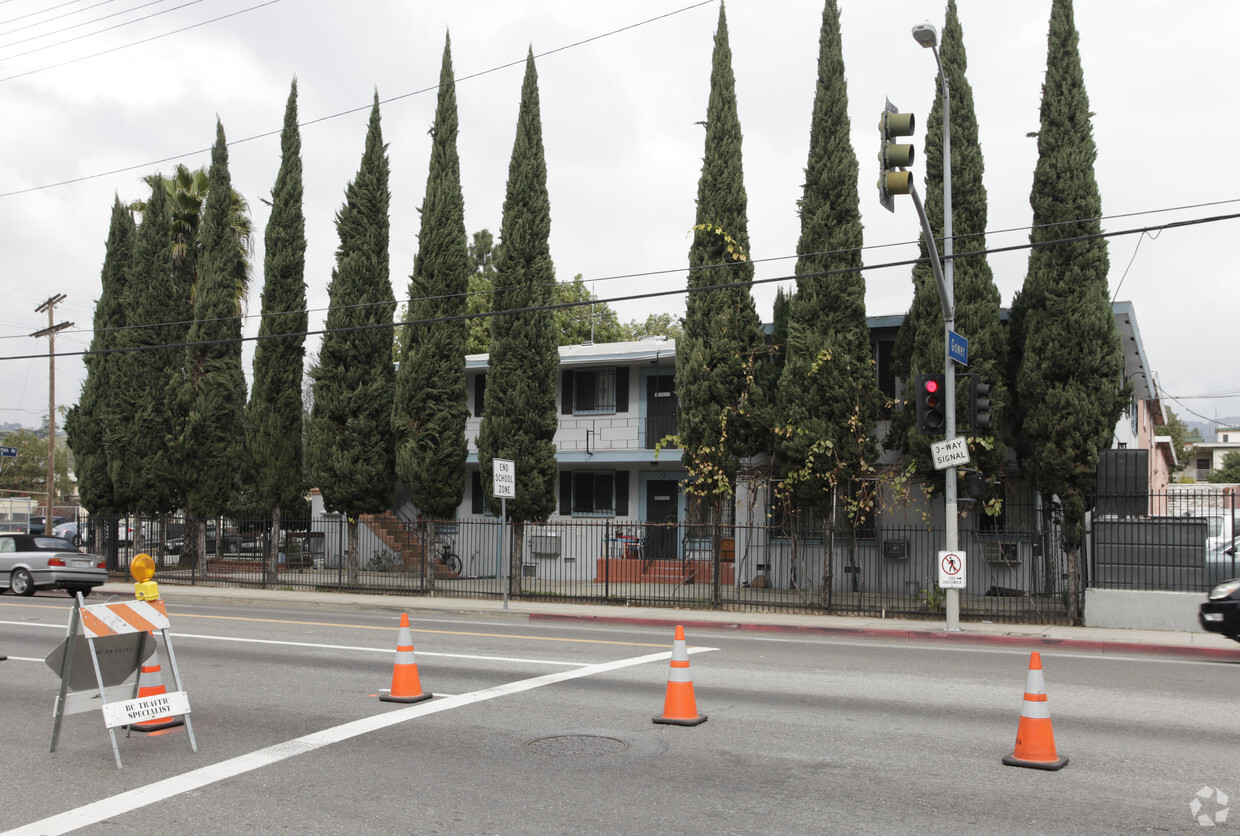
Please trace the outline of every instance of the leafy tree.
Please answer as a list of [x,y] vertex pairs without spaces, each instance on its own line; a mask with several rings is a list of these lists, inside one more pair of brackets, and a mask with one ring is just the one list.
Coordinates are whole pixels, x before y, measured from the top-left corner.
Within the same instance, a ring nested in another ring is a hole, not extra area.
[[1240,483],[1240,452],[1230,452],[1224,457],[1221,468],[1208,474],[1208,481],[1212,483]]
[[468,280],[467,312],[476,316],[468,321],[468,331],[467,354],[480,354],[489,352],[491,327],[490,318],[482,315],[493,310],[492,298],[495,278],[495,265],[496,253],[492,234],[484,228],[474,234],[468,250],[473,268]]
[[741,459],[759,448],[761,441],[753,415],[763,400],[756,375],[765,349],[763,335],[750,290],[754,269],[744,254],[748,253],[747,204],[742,165],[742,140],[725,11],[721,6],[715,35],[703,165],[698,187],[697,222],[689,254],[690,276],[683,337],[677,346],[676,368],[680,437],[684,462],[693,480],[686,490],[703,498],[718,521],[724,498],[732,495]]
[[[115,423],[109,433],[113,482],[127,501],[128,510],[154,514],[175,510],[181,502],[181,483],[166,440],[169,426],[173,423],[172,404],[168,396],[168,383],[180,373],[186,354],[181,338],[185,325],[169,322],[169,310],[177,310],[178,291],[173,266],[173,243],[169,206],[164,190],[155,183],[138,230],[132,281],[127,285],[122,299],[127,313],[127,328],[119,334],[118,347],[133,349],[114,356],[118,382],[116,397],[126,421]],[[144,532],[138,527],[138,547]]]
[[[1001,472],[1007,457],[1001,434],[1003,408],[1008,399],[1004,373],[1007,362],[1006,336],[1000,321],[1001,299],[985,254],[953,259],[955,330],[969,339],[969,374],[991,385],[993,423],[990,430],[982,433],[967,427],[967,378],[957,375],[957,429],[973,439],[973,465],[992,477]],[[955,0],[948,0],[940,56],[949,84],[951,100],[953,253],[985,252],[988,202],[983,182],[984,167],[971,88],[967,78],[967,57]],[[898,334],[893,361],[910,394],[914,374],[943,373],[945,351],[942,307],[929,256],[929,248],[923,234],[921,241],[921,262],[913,270],[914,300]],[[943,107],[941,75],[935,81],[936,98],[928,120],[925,144],[926,191],[925,210],[943,252]],[[891,434],[892,444],[903,448],[922,477],[937,477],[928,449],[934,438],[917,433],[911,403],[895,415]]]
[[554,302],[558,304],[579,303],[589,303],[567,308],[560,308],[555,311],[555,323],[559,345],[579,345],[589,341],[596,343],[606,343],[623,341],[625,332],[614,311],[607,303],[596,301],[598,296],[586,287],[581,274],[577,274],[572,282],[555,284]]
[[1108,261],[1106,241],[1100,237],[1101,200],[1094,172],[1096,152],[1071,0],[1053,0],[1038,144],[1039,153],[1030,200],[1034,212],[1028,272],[1014,311],[1013,349],[1021,359],[1015,385],[1018,392],[1019,426],[1026,443],[1024,465],[1034,485],[1062,516],[1062,540],[1068,555],[1068,589],[1070,614],[1079,614],[1079,557],[1084,515],[1095,485],[1099,451],[1108,444],[1129,394],[1123,382],[1122,346],[1108,298]]
[[116,198],[113,205],[101,276],[101,294],[95,308],[90,352],[85,357],[86,374],[78,404],[69,410],[65,424],[67,438],[75,456],[80,498],[83,506],[92,513],[118,512],[124,509],[124,502],[118,498],[109,471],[106,438],[109,425],[119,419],[123,412],[117,401],[121,391],[114,380],[113,368],[117,355],[109,351],[116,347],[125,324],[124,292],[132,270],[136,229],[131,212]]
[[304,499],[306,483],[303,463],[302,394],[305,332],[307,325],[305,271],[306,248],[300,132],[298,126],[297,79],[292,80],[281,137],[281,163],[272,194],[271,211],[264,237],[264,283],[261,301],[262,318],[253,361],[253,388],[247,409],[249,485],[262,512],[271,515],[272,527],[268,559],[272,570],[277,571],[282,512],[299,507]]
[[865,314],[865,283],[861,271],[862,228],[857,187],[858,163],[851,145],[838,7],[835,0],[826,0],[822,19],[817,87],[811,122],[810,145],[803,196],[800,201],[801,233],[798,245],[797,290],[788,303],[787,350],[778,392],[779,432],[775,446],[783,474],[796,471],[796,501],[817,510],[820,519],[829,521],[837,486],[855,477],[877,459],[877,445],[868,433],[878,416],[879,399]]
[[237,468],[244,440],[242,417],[246,396],[246,386],[241,364],[241,323],[236,301],[236,278],[242,270],[240,250],[232,223],[232,192],[224,127],[219,121],[209,174],[210,186],[203,206],[198,238],[199,247],[197,281],[194,293],[194,321],[190,329],[184,373],[175,410],[182,422],[176,449],[185,486],[185,500],[195,524],[198,554],[205,554],[205,529],[198,521],[224,513],[238,487]]
[[[42,438],[34,431],[23,429],[15,432],[6,433],[0,445],[17,448],[17,457],[0,459],[0,491],[6,496],[24,493],[39,497],[46,497],[48,444],[45,431]],[[69,496],[73,488],[68,477],[68,454],[64,445],[57,444],[54,465],[54,492],[58,497]]]
[[312,481],[321,490],[327,510],[346,514],[348,522],[348,583],[358,583],[358,514],[382,512],[391,506],[395,484],[395,459],[392,423],[395,377],[392,361],[392,327],[395,305],[389,274],[390,196],[390,166],[382,136],[378,95],[376,90],[359,172],[346,189],[345,203],[335,217],[340,241],[329,287],[330,306],[317,366],[313,368],[313,404],[309,432],[309,458]]
[[515,531],[509,582],[514,593],[519,593],[525,522],[545,520],[555,508],[557,464],[553,439],[558,423],[556,384],[559,362],[553,315],[546,307],[553,301],[554,269],[549,249],[550,209],[536,70],[531,47],[527,61],[501,224],[499,255],[496,261],[489,370],[478,447],[483,484],[490,490],[493,458],[515,461],[515,498],[507,501],[506,509]]
[[1187,468],[1189,461],[1189,450],[1186,443],[1189,430],[1187,426],[1169,406],[1166,411],[1166,417],[1165,434],[1171,438],[1176,461],[1174,468],[1169,475],[1173,476]]
[[438,103],[431,134],[432,146],[417,252],[408,291],[410,320],[421,322],[404,326],[404,349],[397,374],[395,396],[396,471],[418,509],[433,520],[453,520],[465,490],[467,471],[465,351],[469,325],[461,317],[465,312],[470,266],[457,142],[459,127],[449,38],[443,52]]
[[679,340],[683,338],[683,319],[668,313],[649,314],[644,321],[631,320],[623,325],[623,340],[632,341],[648,336],[664,336],[674,340]]

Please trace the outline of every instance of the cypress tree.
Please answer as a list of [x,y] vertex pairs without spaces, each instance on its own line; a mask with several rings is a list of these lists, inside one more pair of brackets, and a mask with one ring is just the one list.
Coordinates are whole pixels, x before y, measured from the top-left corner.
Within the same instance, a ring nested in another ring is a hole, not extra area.
[[[757,450],[761,442],[754,416],[763,403],[758,371],[765,342],[750,290],[754,271],[748,255],[747,203],[742,164],[742,141],[725,10],[721,5],[714,43],[703,165],[698,187],[696,224],[689,254],[689,275],[683,338],[676,347],[676,385],[679,402],[678,427],[685,465],[691,476],[687,490],[703,499],[718,522],[724,498],[732,495],[741,459]],[[703,289],[717,285],[733,285],[716,289]]]
[[302,503],[305,487],[302,444],[304,335],[307,328],[305,273],[306,246],[300,133],[298,128],[297,79],[292,80],[281,137],[281,163],[272,193],[271,212],[264,236],[264,283],[261,300],[262,319],[253,362],[253,388],[248,408],[248,461],[251,482],[260,506],[270,511],[272,523],[269,559],[273,571],[277,569],[282,511]]
[[[127,285],[124,298],[128,321],[119,343],[124,348],[137,349],[118,354],[116,360],[127,383],[119,394],[127,420],[123,432],[115,433],[114,448],[124,453],[114,460],[113,482],[124,487],[133,510],[153,514],[174,511],[180,498],[166,436],[171,417],[166,392],[169,383],[180,370],[185,354],[180,337],[185,325],[168,321],[169,311],[174,310],[178,292],[174,283],[171,215],[166,193],[157,175],[138,230],[133,280]],[[135,532],[141,548],[144,533],[140,525]]]
[[[1030,200],[1034,212],[1028,272],[1021,293],[1013,350],[1019,353],[1018,392],[1020,430],[1029,451],[1024,464],[1035,487],[1046,497],[1056,496],[1067,557],[1070,614],[1079,613],[1079,552],[1084,514],[1095,484],[1099,451],[1108,444],[1128,396],[1124,387],[1122,347],[1108,295],[1109,258],[1105,239],[1096,237],[1101,231],[1101,199],[1094,173],[1096,152],[1071,0],[1053,0],[1038,141],[1039,154]],[[1047,244],[1065,238],[1067,243]]]
[[200,247],[197,282],[194,291],[194,320],[189,330],[184,377],[177,411],[185,420],[178,447],[180,469],[185,481],[185,500],[196,530],[197,554],[205,552],[205,530],[198,522],[224,513],[234,498],[238,485],[237,471],[244,441],[242,418],[246,393],[241,361],[241,326],[236,294],[236,278],[242,270],[241,250],[231,222],[232,192],[225,133],[219,120],[209,174],[209,190],[203,208],[198,237]]
[[507,515],[515,526],[510,581],[512,592],[519,592],[525,522],[545,520],[555,508],[557,464],[553,439],[558,423],[556,388],[559,359],[553,313],[544,307],[552,303],[555,279],[549,244],[551,218],[535,62],[531,48],[528,55],[502,217],[494,286],[490,357],[483,418],[478,439],[479,462],[489,495],[493,458],[515,461],[515,498],[506,502]]
[[408,317],[419,324],[407,324],[396,382],[395,422],[397,474],[420,511],[435,520],[453,519],[464,495],[468,449],[464,428],[467,422],[465,359],[468,326],[464,318],[470,268],[457,143],[459,127],[449,38],[443,53],[437,109],[433,126],[430,164],[421,216],[419,246],[409,287]]
[[861,271],[862,227],[859,208],[857,157],[850,143],[846,85],[837,2],[826,0],[822,19],[817,85],[810,130],[810,144],[803,195],[800,201],[801,233],[798,244],[797,289],[790,302],[787,356],[778,392],[779,420],[789,434],[779,435],[776,447],[783,472],[796,471],[796,499],[818,510],[821,519],[827,520],[835,487],[853,477],[877,459],[877,446],[868,433],[878,416],[878,396],[865,313],[865,283]]
[[[1000,321],[1001,299],[985,254],[954,258],[955,331],[969,339],[969,373],[992,386],[993,428],[979,432],[968,427],[967,378],[957,376],[957,427],[960,434],[972,437],[973,466],[992,476],[1002,471],[1007,452],[1001,437],[1002,411],[1007,399],[1004,370],[1007,362],[1007,340]],[[987,195],[983,182],[984,166],[971,87],[967,78],[967,57],[955,0],[948,0],[939,58],[948,77],[951,99],[953,253],[984,252],[988,209]],[[940,296],[929,259],[929,250],[923,234],[921,241],[921,262],[913,270],[914,300],[898,335],[894,358],[897,373],[905,380],[905,393],[912,393],[914,374],[942,374],[944,362],[944,331]],[[935,101],[928,120],[925,143],[926,177],[925,210],[942,252],[943,210],[943,109],[941,76],[937,76]],[[916,433],[913,405],[909,404],[893,417],[892,444],[903,448],[924,476],[936,475],[928,449],[934,438]]]
[[65,424],[69,447],[73,450],[81,504],[91,513],[113,513],[124,510],[124,504],[117,496],[109,471],[106,438],[108,427],[122,418],[122,408],[115,403],[121,391],[113,367],[117,355],[109,352],[115,347],[125,325],[124,293],[132,269],[136,231],[133,216],[117,196],[113,204],[101,275],[101,294],[95,306],[90,352],[84,358],[86,373],[78,403],[69,410]]
[[358,583],[358,514],[387,511],[394,497],[395,469],[392,426],[395,374],[392,360],[393,320],[396,307],[389,276],[390,194],[390,166],[382,136],[378,95],[376,91],[360,166],[355,180],[347,186],[345,201],[336,216],[339,245],[329,287],[329,311],[317,366],[313,370],[313,404],[308,437],[312,481],[321,490],[327,510],[346,514],[349,530],[348,583]]

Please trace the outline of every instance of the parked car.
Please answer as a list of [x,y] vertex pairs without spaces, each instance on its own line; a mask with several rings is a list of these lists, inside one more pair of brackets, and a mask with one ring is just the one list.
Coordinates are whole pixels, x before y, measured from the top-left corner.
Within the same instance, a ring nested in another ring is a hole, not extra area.
[[[206,554],[211,555],[219,553],[234,555],[239,554],[241,550],[242,538],[234,531],[225,528],[219,550],[217,547],[216,524],[212,522],[207,524],[206,531]],[[166,554],[178,555],[182,553],[185,547],[184,538],[179,537],[166,540],[165,549]]]
[[1204,630],[1221,634],[1235,641],[1240,641],[1240,578],[1234,578],[1220,583],[1212,588],[1208,594],[1206,602],[1199,606],[1199,623]]
[[[29,520],[29,533],[42,535],[46,533],[45,516],[32,516]],[[53,529],[57,526],[70,521],[65,518],[53,515],[52,524]]]
[[105,583],[108,578],[105,560],[101,557],[83,553],[66,540],[51,536],[16,533],[2,533],[0,537],[0,592],[9,590],[18,595],[28,596],[41,589],[64,589],[71,595],[80,592],[85,596],[94,588]]
[[66,522],[55,526],[53,530],[53,536],[59,538],[70,541],[76,547],[81,547],[83,543],[82,533],[78,522]]

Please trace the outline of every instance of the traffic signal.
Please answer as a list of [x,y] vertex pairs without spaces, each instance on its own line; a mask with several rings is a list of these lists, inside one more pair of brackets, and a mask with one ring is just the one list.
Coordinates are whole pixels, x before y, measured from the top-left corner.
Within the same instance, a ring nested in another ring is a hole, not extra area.
[[918,433],[926,435],[945,433],[944,390],[944,375],[916,375],[914,381],[915,388],[916,426]]
[[889,211],[894,212],[893,194],[909,194],[911,186],[911,172],[894,170],[911,166],[914,158],[914,148],[912,144],[895,142],[894,138],[913,135],[915,127],[915,118],[913,114],[896,112],[896,108],[888,99],[885,108],[880,117],[880,149],[879,153],[880,173],[878,184],[880,203]]
[[981,432],[990,430],[992,426],[991,403],[991,386],[971,376],[970,378],[969,393],[970,425],[974,432]]

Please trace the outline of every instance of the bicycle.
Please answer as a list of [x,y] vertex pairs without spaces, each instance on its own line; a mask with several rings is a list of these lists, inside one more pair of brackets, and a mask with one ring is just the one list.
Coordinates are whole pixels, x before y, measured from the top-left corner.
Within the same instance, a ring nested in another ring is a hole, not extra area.
[[452,550],[454,543],[451,539],[443,535],[437,535],[432,547],[432,554],[435,563],[443,566],[456,577],[460,577],[462,569],[462,563],[460,559]]

